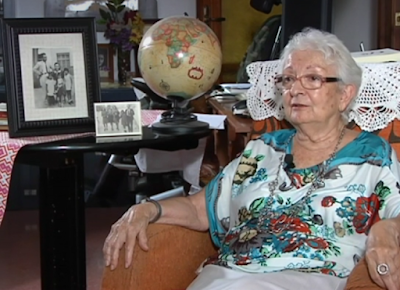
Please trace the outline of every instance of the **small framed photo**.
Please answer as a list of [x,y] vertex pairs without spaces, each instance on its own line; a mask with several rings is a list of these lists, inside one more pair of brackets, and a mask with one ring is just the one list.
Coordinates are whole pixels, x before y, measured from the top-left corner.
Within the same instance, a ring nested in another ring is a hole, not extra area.
[[95,132],[95,124],[93,104],[99,101],[100,97],[99,77],[96,53],[97,47],[95,24],[93,19],[87,18],[32,18],[21,19],[15,18],[13,19],[1,19],[3,40],[4,67],[7,96],[7,107],[9,130],[10,137],[17,137],[91,132]]
[[101,83],[102,82],[114,82],[114,51],[112,45],[108,44],[98,44],[98,66],[100,78]]
[[94,105],[95,117],[96,137],[119,136],[140,135],[142,134],[141,117],[141,106],[140,102],[135,101],[133,102],[109,102],[95,103]]

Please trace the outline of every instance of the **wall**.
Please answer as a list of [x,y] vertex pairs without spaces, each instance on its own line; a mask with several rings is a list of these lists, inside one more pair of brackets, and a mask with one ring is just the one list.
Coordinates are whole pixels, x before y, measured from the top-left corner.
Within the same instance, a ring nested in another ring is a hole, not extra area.
[[[249,5],[249,1],[237,0],[222,0],[222,7],[223,15],[227,20],[222,23],[222,41],[224,60],[224,65],[237,65],[243,57],[255,34],[267,18],[273,15],[281,13],[281,6],[274,6],[272,13],[270,15],[266,15],[255,10]],[[366,50],[377,48],[377,0],[333,0],[333,16],[332,31],[341,38],[350,51],[358,51],[360,42],[363,42]],[[44,0],[9,0],[5,2],[5,11],[6,17],[43,17]],[[180,15],[186,12],[191,16],[196,16],[196,0],[158,0],[158,5],[159,17],[165,17],[173,15]]]
[[[249,5],[249,1],[237,0],[222,0],[222,6],[223,16],[227,19],[222,25],[222,41],[224,61],[223,59],[224,66],[235,67],[242,59],[255,34],[267,18],[282,12],[281,6],[274,6],[271,14],[267,15],[256,11]],[[363,42],[366,50],[377,49],[377,0],[333,0],[332,25],[332,32],[336,34],[344,43],[350,51],[358,51],[360,42]],[[235,81],[235,76],[233,72],[224,72],[223,81]]]
[[158,11],[158,18],[164,18],[169,16],[184,15],[185,11],[190,17],[196,17],[196,0],[159,0],[157,1]]
[[[15,2],[15,17],[22,18],[26,17],[28,18],[39,17],[43,17],[44,15],[44,1],[46,0],[10,0]],[[7,2],[6,0],[5,3]]]
[[265,20],[274,15],[282,13],[281,5],[277,6],[274,5],[273,9],[269,15],[257,11],[250,6],[250,1],[236,0],[222,0],[222,16],[226,18],[226,21],[222,23],[222,33],[223,63],[225,67],[232,67],[232,72],[224,72],[223,77],[224,82],[237,80],[234,72],[243,58],[248,47],[251,43],[255,34],[258,32]]
[[11,18],[15,17],[15,1],[5,1],[3,0],[4,10],[4,16],[7,17]]
[[377,49],[377,32],[378,22],[377,18],[378,0],[333,0],[332,28],[332,32],[336,34],[344,43],[350,51],[360,51],[360,42],[364,43],[365,50]]
[[[366,50],[377,49],[377,0],[333,0],[332,30],[345,44],[351,51],[358,51],[360,42],[363,42]],[[250,7],[249,1],[237,0],[222,0],[222,6],[223,16],[227,19],[222,26],[222,43],[223,47],[224,63],[228,64],[240,62],[248,46],[251,42],[254,35],[268,17],[281,13],[281,6],[274,6],[273,10],[270,15],[266,15],[257,11]]]
[[[196,0],[157,0],[159,18],[163,18],[168,16],[177,15],[183,15],[185,11],[190,15],[188,16],[196,17]],[[4,5],[6,6],[15,5],[15,17],[44,17],[44,0],[6,0]],[[11,9],[10,14],[12,10],[14,9]]]

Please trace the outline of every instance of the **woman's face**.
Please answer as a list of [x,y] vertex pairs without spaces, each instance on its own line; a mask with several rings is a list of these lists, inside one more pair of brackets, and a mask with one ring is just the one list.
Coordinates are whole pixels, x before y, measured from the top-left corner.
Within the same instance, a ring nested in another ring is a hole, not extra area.
[[99,66],[103,66],[105,58],[103,54],[99,54],[98,56],[98,60]]
[[[327,83],[323,82],[321,87],[317,89],[305,89],[298,78],[290,88],[283,88],[283,102],[286,119],[295,126],[308,123],[327,123],[331,120],[340,118],[340,114],[345,110],[352,98],[351,91],[347,87],[339,86],[338,82]],[[326,60],[321,52],[309,50],[294,51],[289,57],[288,61],[283,70],[283,74],[287,74],[296,77],[300,77],[306,75],[316,75],[324,77],[338,77],[336,69],[333,64],[327,64]]]

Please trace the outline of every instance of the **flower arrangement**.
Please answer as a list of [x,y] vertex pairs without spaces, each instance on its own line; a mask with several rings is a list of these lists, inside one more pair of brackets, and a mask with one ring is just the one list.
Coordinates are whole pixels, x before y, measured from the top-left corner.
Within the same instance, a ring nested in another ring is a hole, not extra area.
[[104,34],[105,38],[109,39],[111,44],[123,51],[131,51],[136,46],[138,46],[143,36],[144,22],[137,10],[130,9],[123,4],[125,0],[108,0],[105,4],[106,8],[100,8],[100,15],[102,19],[98,22],[107,26]]

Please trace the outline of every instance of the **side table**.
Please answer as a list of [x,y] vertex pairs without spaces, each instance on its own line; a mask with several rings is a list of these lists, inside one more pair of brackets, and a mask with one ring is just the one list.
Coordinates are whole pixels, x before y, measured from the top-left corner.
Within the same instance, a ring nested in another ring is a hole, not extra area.
[[251,118],[240,117],[233,114],[232,111],[232,106],[238,101],[233,98],[209,98],[208,102],[212,109],[214,114],[226,115],[227,117],[225,122],[226,126],[226,130],[219,130],[214,132],[215,144],[215,152],[218,158],[220,166],[225,166],[243,150],[247,142],[249,141],[252,130],[252,124],[253,122]]
[[197,147],[199,139],[208,136],[211,130],[178,136],[165,136],[154,134],[150,128],[143,126],[143,134],[124,141],[118,141],[105,143],[98,140],[93,136],[73,138],[44,143],[26,145],[19,150],[15,162],[38,166],[40,167],[39,206],[41,273],[41,280],[42,290],[86,290],[86,263],[85,240],[85,212],[83,178],[83,154],[89,152],[100,152],[123,155],[136,153],[141,148],[145,148],[169,151],[184,149],[192,149]]

